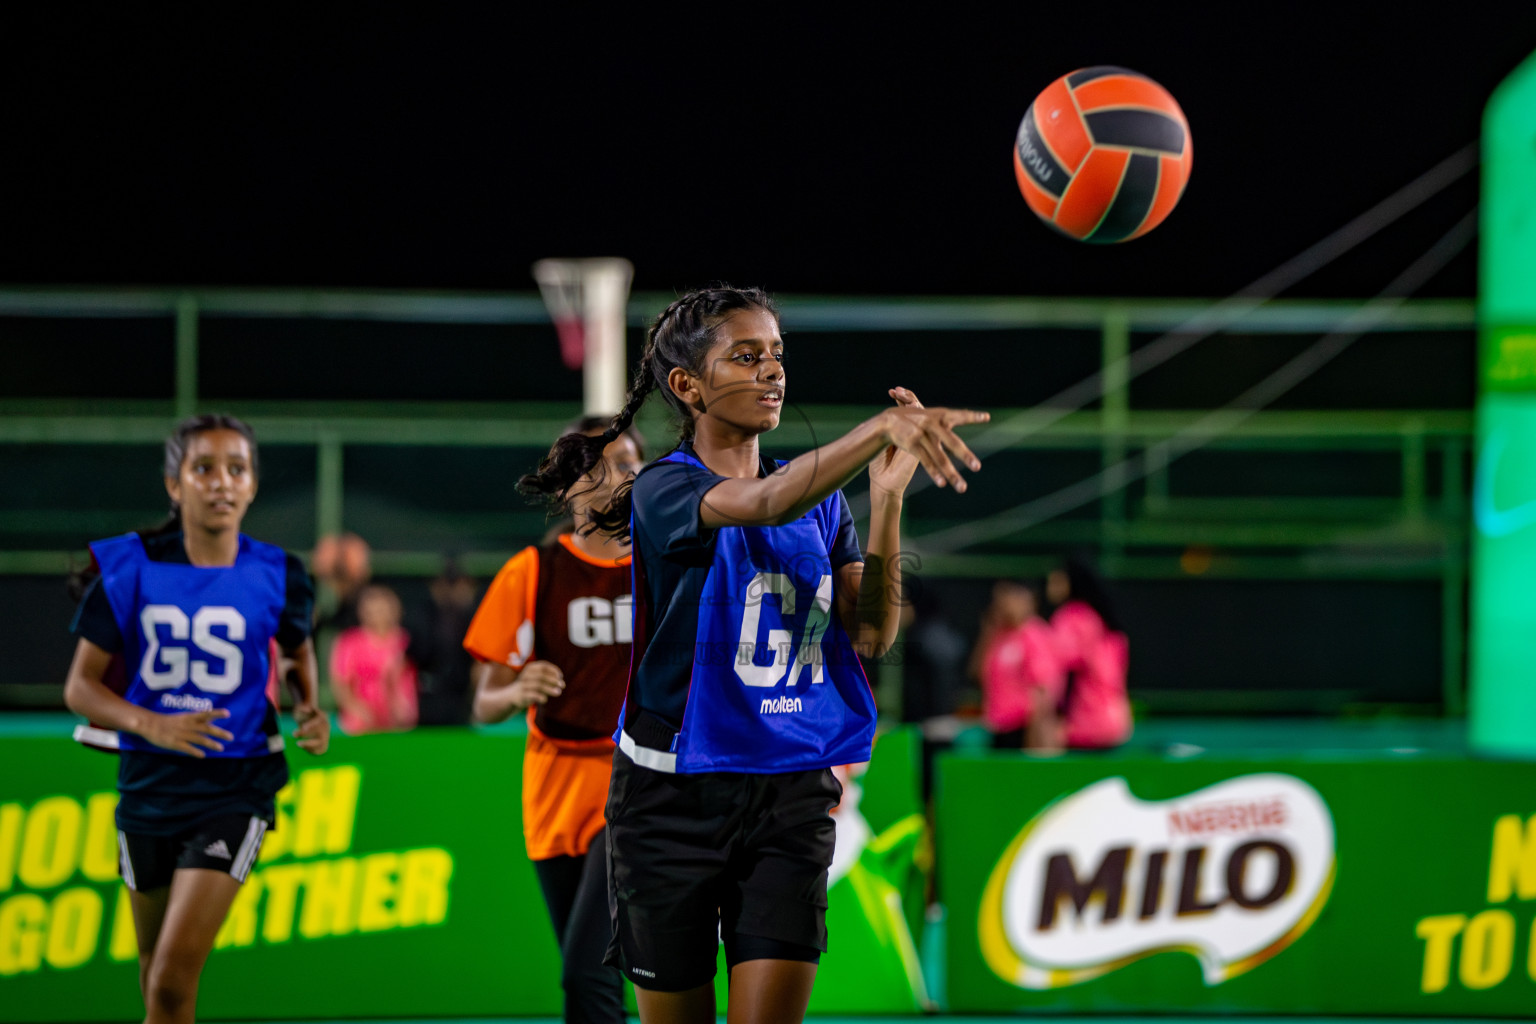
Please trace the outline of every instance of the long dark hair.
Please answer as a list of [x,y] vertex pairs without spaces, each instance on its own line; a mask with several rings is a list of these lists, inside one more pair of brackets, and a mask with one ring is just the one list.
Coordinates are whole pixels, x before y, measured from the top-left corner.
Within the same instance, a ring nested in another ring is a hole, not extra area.
[[[606,430],[614,421],[616,417],[611,415],[599,415],[585,414],[568,423],[562,430],[560,435],[561,439],[571,434],[586,435]],[[637,427],[632,424],[627,426],[616,435],[615,439],[620,436],[627,436],[633,441],[640,456],[644,459],[645,447],[645,438]]]
[[[721,285],[687,293],[670,304],[653,322],[622,409],[599,435],[569,434],[559,439],[536,469],[519,480],[520,493],[560,508],[568,504],[570,487],[600,464],[603,448],[629,429],[636,414],[652,390],[658,390],[677,418],[680,440],[692,438],[693,422],[691,411],[672,391],[666,380],[672,369],[680,367],[695,375],[701,373],[720,326],[738,311],[761,310],[778,319],[778,309],[769,295],[761,289]],[[594,510],[585,529],[628,539],[632,488],[626,483],[617,488],[607,509]]]
[[1081,601],[1089,605],[1100,617],[1108,629],[1118,632],[1124,632],[1123,623],[1118,614],[1115,603],[1101,577],[1090,560],[1082,554],[1072,554],[1065,559],[1059,568],[1067,576],[1069,588],[1069,600]]
[[[191,440],[197,435],[216,430],[231,430],[245,438],[250,448],[252,475],[258,475],[258,454],[257,443],[252,428],[242,420],[228,414],[199,414],[182,419],[165,439],[163,454],[163,475],[170,480],[178,478]],[[181,510],[177,503],[172,500],[167,518],[156,525],[134,531],[144,540],[181,531],[182,527]],[[68,589],[72,598],[78,601],[90,583],[100,572],[92,558],[83,568],[69,570]]]
[[[543,498],[548,504],[548,519],[551,523],[541,539],[540,544],[548,544],[561,534],[575,532],[578,528],[573,511],[574,500],[587,490],[576,491],[573,484],[562,496]],[[585,436],[604,431],[614,420],[615,416],[585,414],[568,423],[561,431],[556,443],[571,435]],[[630,425],[617,436],[631,439],[641,460],[645,460],[645,443],[643,435],[636,426]],[[592,470],[592,488],[600,487],[607,470],[605,462],[599,457]],[[519,490],[524,490],[524,482],[534,480],[534,474],[527,474],[518,481]]]

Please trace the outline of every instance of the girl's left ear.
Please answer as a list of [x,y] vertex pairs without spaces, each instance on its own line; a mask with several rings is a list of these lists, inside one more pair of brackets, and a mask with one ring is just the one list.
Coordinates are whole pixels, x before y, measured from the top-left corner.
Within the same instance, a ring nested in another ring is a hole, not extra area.
[[177,478],[166,476],[164,480],[165,489],[170,499],[173,504],[180,505],[180,483]]
[[691,404],[699,398],[694,379],[683,367],[673,367],[668,374],[667,381],[668,386],[677,397],[687,404]]

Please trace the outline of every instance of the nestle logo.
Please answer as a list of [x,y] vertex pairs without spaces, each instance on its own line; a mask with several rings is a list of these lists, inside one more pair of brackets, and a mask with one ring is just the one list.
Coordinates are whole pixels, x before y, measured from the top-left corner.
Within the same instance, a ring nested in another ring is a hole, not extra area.
[[1283,796],[1240,803],[1226,802],[1205,804],[1170,810],[1168,817],[1170,835],[1195,835],[1225,832],[1246,833],[1286,827],[1287,821],[1287,809]]

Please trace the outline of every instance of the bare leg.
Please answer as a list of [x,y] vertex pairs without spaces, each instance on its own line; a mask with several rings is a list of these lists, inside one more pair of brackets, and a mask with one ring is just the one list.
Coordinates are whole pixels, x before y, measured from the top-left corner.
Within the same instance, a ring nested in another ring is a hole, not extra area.
[[192,1024],[195,1016],[198,981],[217,934],[240,888],[240,882],[224,872],[206,869],[179,869],[174,873],[169,892],[169,899],[152,956],[145,987],[146,1024]]
[[166,912],[170,891],[168,886],[142,893],[129,889],[130,906],[134,923],[138,952],[141,993],[147,997],[149,972],[155,948]]
[[695,988],[679,992],[662,992],[646,990],[636,986],[634,990],[639,1014],[642,1024],[715,1024],[716,1016],[714,985],[712,981]]
[[818,964],[791,960],[758,959],[739,962],[731,971],[727,1024],[798,1024],[804,1019],[817,971]]

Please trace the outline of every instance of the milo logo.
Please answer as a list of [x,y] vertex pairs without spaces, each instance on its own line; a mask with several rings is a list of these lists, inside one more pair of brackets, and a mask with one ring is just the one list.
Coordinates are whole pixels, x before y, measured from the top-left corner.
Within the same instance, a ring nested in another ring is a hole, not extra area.
[[995,866],[984,891],[979,927],[981,947],[988,966],[1002,979],[1025,989],[1043,990],[1081,983],[1158,952],[1183,951],[1198,957],[1209,986],[1240,975],[1279,953],[1308,929],[1328,899],[1335,873],[1334,829],[1328,808],[1314,789],[1293,776],[1269,773],[1241,776],[1168,801],[1140,801],[1121,777],[1104,780],[1054,802],[1024,827]]

